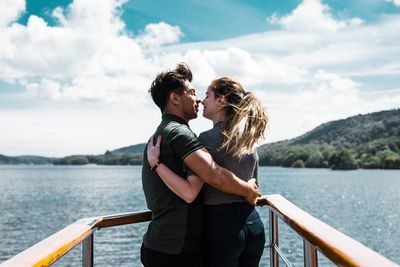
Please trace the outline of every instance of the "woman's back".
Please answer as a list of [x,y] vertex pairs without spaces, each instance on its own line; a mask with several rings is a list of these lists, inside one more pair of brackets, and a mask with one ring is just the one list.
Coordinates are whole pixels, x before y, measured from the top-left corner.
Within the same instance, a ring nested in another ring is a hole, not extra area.
[[[205,146],[217,164],[233,172],[237,176],[246,181],[257,177],[258,165],[258,157],[256,152],[244,155],[240,158],[229,154],[224,151],[219,149],[223,141],[223,136],[221,132],[221,123],[216,123],[213,128],[200,134],[199,138],[201,143]],[[222,192],[206,184],[202,188],[203,203],[207,205],[211,205],[224,204],[236,202],[246,202],[242,197]]]

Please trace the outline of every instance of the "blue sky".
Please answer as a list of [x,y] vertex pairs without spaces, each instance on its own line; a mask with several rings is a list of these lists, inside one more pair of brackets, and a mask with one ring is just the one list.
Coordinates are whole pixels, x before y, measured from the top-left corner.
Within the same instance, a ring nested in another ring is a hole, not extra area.
[[[193,42],[225,39],[242,35],[270,30],[276,28],[266,23],[266,18],[273,14],[284,15],[297,7],[303,1],[293,0],[254,0],[250,1],[240,0],[225,0],[219,1],[211,0],[195,1],[175,0],[165,1],[143,0],[132,0],[122,5],[122,18],[126,25],[128,30],[134,34],[139,34],[147,24],[163,21],[171,25],[178,25],[185,34],[180,42]],[[347,19],[353,17],[359,17],[369,23],[376,21],[386,14],[396,14],[399,10],[392,2],[383,0],[350,0],[346,1],[338,0],[323,1],[331,7],[333,15],[340,19]],[[51,15],[51,11],[58,6],[66,7],[73,1],[69,0],[46,1],[38,0],[26,1],[26,13],[18,20],[25,25],[31,14],[42,16],[51,25],[58,24]]]
[[[172,67],[178,62],[185,61],[191,66],[194,73],[194,84],[201,98],[212,79],[222,76],[231,76],[241,81],[246,88],[256,93],[267,107],[271,120],[265,143],[298,136],[327,121],[345,118],[353,115],[400,107],[400,0],[359,0],[341,1],[337,0],[229,1],[211,1],[87,0],[66,1],[16,0],[8,3],[0,3],[0,116],[0,154],[62,156],[73,154],[99,154],[109,150],[145,141],[159,122],[160,115],[146,92],[156,73]],[[190,124],[197,134],[212,126],[201,115]]]

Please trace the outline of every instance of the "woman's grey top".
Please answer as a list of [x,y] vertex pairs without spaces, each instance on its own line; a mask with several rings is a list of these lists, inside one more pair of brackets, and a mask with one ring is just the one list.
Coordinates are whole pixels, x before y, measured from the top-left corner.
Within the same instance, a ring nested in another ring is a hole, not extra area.
[[[219,150],[223,142],[223,136],[221,132],[221,123],[216,123],[213,128],[200,134],[199,138],[200,142],[204,145],[212,156],[215,162],[222,167],[233,172],[236,176],[245,181],[255,178],[258,179],[258,156],[256,152],[244,155],[242,158],[232,156],[224,151]],[[204,184],[202,191],[203,203],[207,205],[211,205],[224,204],[236,202],[246,202],[242,197],[236,195],[225,193],[214,188],[207,184]],[[191,173],[189,169],[188,175]]]

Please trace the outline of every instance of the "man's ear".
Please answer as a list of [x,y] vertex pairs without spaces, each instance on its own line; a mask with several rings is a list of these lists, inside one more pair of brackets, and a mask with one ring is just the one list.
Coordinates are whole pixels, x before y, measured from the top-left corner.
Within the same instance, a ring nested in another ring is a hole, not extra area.
[[180,101],[180,95],[175,92],[171,92],[169,96],[169,100],[171,103],[171,104],[175,105],[179,105]]

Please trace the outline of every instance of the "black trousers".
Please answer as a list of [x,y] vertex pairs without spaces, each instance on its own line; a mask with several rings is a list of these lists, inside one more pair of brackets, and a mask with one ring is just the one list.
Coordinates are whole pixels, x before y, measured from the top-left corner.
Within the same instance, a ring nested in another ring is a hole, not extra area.
[[141,249],[141,260],[142,264],[146,267],[203,267],[202,259],[202,255],[200,251],[196,252],[187,252],[184,248],[181,253],[177,255],[173,254],[168,254],[147,248],[142,244]]
[[258,267],[264,249],[265,239],[264,226],[258,213],[254,207],[246,203],[230,203],[232,204],[210,205],[205,205],[203,251],[205,258],[205,265],[208,267]]

